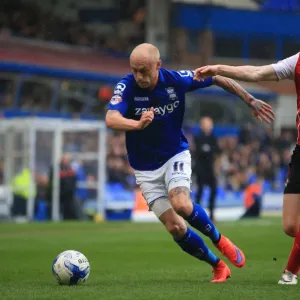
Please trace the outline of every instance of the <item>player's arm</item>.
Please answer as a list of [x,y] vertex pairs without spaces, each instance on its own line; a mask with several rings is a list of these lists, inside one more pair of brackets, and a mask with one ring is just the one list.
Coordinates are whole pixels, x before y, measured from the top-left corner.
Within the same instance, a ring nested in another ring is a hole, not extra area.
[[125,80],[121,80],[115,87],[113,95],[108,105],[108,110],[106,114],[106,127],[116,130],[126,131],[141,130],[148,126],[152,121],[154,117],[154,110],[153,108],[149,111],[143,113],[140,120],[129,119],[125,117],[129,106],[129,100],[131,97],[130,86],[130,82]]
[[277,81],[278,79],[277,75],[272,65],[258,66],[240,66],[218,65],[213,66],[207,66],[199,68],[195,70],[195,79],[211,77],[212,76],[218,75],[248,82],[271,81]]
[[253,114],[261,124],[263,119],[265,122],[269,123],[273,120],[275,115],[273,111],[271,106],[266,103],[262,101],[257,99],[246,91],[242,86],[232,79],[217,75],[212,77],[213,84],[217,85],[225,90],[230,93],[237,96],[245,102],[252,111]]
[[[232,78],[233,79],[239,79],[243,81],[253,82],[266,81],[277,81],[278,79],[277,75],[272,65],[256,66],[240,66],[227,68],[227,66],[220,65],[219,71],[220,73],[219,75]],[[233,76],[221,75],[222,74],[228,74],[228,75],[232,72]]]
[[154,117],[154,114],[153,109],[151,110],[143,113],[140,120],[139,121],[131,119],[128,119],[123,116],[120,111],[116,110],[108,110],[106,114],[106,123],[107,127],[115,130],[128,131],[137,130],[141,130],[148,126],[152,121]]
[[186,92],[208,87],[214,84],[235,95],[242,99],[249,107],[252,111],[252,113],[260,123],[264,120],[269,124],[274,118],[274,113],[271,106],[264,102],[260,100],[256,99],[245,90],[236,82],[233,80],[219,75],[206,78],[202,80],[195,80],[195,71],[180,71],[176,73],[177,80],[185,90]]
[[233,79],[251,82],[268,81],[276,81],[284,79],[294,79],[294,74],[296,65],[299,59],[299,53],[294,55],[280,61],[274,64],[261,66],[239,66],[217,65],[200,67],[194,71],[194,79],[202,82],[205,78],[217,75],[225,76]]
[[194,91],[198,89],[209,87],[213,84],[213,81],[211,77],[207,78],[203,80],[194,80],[194,72],[190,70],[183,70],[179,71],[172,71],[175,80],[175,84],[181,88],[186,92],[189,92]]
[[125,118],[118,110],[108,110],[106,114],[106,123],[107,127],[116,130],[128,131],[133,130],[138,130],[139,125],[139,121],[134,120]]

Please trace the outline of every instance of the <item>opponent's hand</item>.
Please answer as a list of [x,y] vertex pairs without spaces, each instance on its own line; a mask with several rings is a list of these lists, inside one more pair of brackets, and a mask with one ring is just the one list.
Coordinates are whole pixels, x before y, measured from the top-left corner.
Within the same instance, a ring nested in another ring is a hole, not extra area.
[[263,101],[253,98],[249,101],[249,106],[252,111],[253,116],[257,119],[260,124],[264,121],[269,124],[274,120],[275,120],[275,114],[271,106]]
[[143,112],[140,120],[139,119],[139,124],[138,129],[141,130],[145,128],[153,121],[154,117],[154,109],[155,108],[151,107],[150,111],[145,111]]
[[210,66],[205,66],[198,68],[195,70],[194,71],[194,77],[193,79],[197,81],[202,81],[207,78],[217,75],[218,69],[218,65],[208,65]]

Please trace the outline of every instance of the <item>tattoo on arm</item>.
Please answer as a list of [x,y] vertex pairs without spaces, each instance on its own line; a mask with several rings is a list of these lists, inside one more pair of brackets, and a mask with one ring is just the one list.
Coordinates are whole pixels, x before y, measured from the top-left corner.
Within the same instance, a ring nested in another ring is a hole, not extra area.
[[189,196],[190,194],[190,190],[186,187],[177,187],[172,189],[171,189],[169,193],[170,197],[171,198],[172,198],[181,194],[186,195],[184,196]]
[[236,95],[240,98],[248,105],[250,104],[251,100],[253,100],[253,96],[248,93],[242,86],[232,79],[221,76],[214,76],[213,79],[216,85],[222,88],[228,92],[232,94]]

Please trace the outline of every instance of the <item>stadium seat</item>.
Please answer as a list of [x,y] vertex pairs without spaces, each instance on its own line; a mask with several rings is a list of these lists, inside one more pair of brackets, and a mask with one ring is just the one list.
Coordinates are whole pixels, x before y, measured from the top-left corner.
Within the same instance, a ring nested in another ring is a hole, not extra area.
[[263,184],[263,190],[265,193],[268,192],[272,192],[272,182],[268,180],[265,180]]

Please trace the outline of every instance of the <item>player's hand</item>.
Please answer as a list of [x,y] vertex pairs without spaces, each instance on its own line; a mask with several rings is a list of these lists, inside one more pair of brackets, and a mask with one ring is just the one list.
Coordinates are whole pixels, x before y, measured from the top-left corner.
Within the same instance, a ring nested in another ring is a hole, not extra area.
[[151,109],[149,111],[145,111],[143,112],[140,120],[139,119],[139,124],[138,129],[141,130],[145,128],[153,121],[154,117],[154,109],[152,106]]
[[194,71],[194,77],[193,79],[197,81],[202,81],[207,78],[217,75],[218,71],[218,65],[208,65],[210,66],[205,66],[198,68],[195,70]]
[[253,98],[249,101],[249,106],[252,111],[253,116],[257,119],[260,124],[264,121],[269,124],[274,120],[275,120],[275,114],[271,106],[263,101]]

